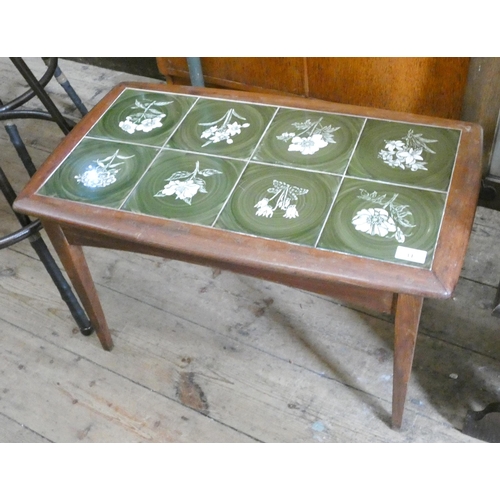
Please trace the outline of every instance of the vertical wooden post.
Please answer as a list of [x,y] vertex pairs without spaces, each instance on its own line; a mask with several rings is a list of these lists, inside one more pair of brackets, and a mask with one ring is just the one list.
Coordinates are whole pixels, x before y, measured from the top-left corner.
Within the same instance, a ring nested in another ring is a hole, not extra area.
[[396,307],[395,326],[394,357],[393,391],[392,412],[392,427],[396,429],[401,428],[407,389],[412,367],[415,347],[423,301],[422,297],[404,294],[398,294]]
[[53,244],[70,279],[94,327],[103,348],[108,351],[112,349],[113,343],[96,289],[91,275],[81,246],[69,244],[62,229],[58,224],[47,221],[42,221],[44,228]]

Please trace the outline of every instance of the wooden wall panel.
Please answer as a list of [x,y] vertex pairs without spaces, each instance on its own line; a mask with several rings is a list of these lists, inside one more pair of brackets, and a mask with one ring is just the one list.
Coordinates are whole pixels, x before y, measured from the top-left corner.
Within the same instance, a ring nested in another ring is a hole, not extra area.
[[[267,91],[306,96],[305,81],[304,82],[305,63],[304,58],[264,57],[245,57],[241,58],[223,57],[218,58],[210,57],[201,59],[205,84],[242,90]],[[189,75],[188,67],[186,58],[157,58],[160,73],[173,77],[174,83],[183,83],[188,81]]]
[[412,113],[458,119],[460,115],[463,98],[467,81],[469,58],[354,58],[307,58],[307,67],[309,96],[325,100]]
[[[201,58],[205,84],[244,90],[277,92],[304,96],[345,103],[455,119],[459,119],[467,80],[469,58],[361,58],[223,58]],[[173,77],[174,83],[189,83],[189,74],[186,58],[158,58],[158,66],[161,73]]]

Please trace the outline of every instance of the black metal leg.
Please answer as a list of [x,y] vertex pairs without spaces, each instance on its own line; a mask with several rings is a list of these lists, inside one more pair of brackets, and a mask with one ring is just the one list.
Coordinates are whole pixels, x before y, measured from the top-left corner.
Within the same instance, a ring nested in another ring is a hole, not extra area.
[[26,169],[31,178],[35,174],[36,170],[30,155],[29,154],[15,124],[11,122],[7,122],[5,125],[5,128],[9,136],[11,142],[16,150],[18,155]]
[[[67,305],[82,334],[89,335],[93,332],[93,327],[80,304],[49,251],[44,241],[38,233],[33,235],[33,231],[29,231],[26,235],[29,239],[31,245],[37,254],[53,281],[63,300]],[[11,207],[16,197],[15,192],[0,166],[0,189]],[[33,227],[31,220],[25,215],[14,212],[20,223],[24,228]],[[3,248],[18,241],[18,238],[7,238],[0,239],[0,248]]]
[[475,411],[469,410],[466,416],[463,429],[463,433],[490,443],[500,443],[500,402],[489,403],[482,411]]
[[94,330],[92,325],[86,315],[84,311],[56,263],[40,235],[30,239],[30,243],[42,262],[59,292],[63,300],[67,305],[82,334],[87,336],[91,334]]
[[[4,105],[3,102],[0,106],[0,113],[7,111],[15,110],[32,99],[35,95],[34,91],[31,88],[25,92],[11,101]],[[47,66],[47,70],[41,77],[38,81],[38,83],[41,87],[45,87],[49,83],[53,77],[56,68],[58,63],[58,58],[48,58]]]
[[[2,168],[0,166],[0,189],[7,201],[11,208],[16,198],[16,194],[12,186],[8,180]],[[29,218],[26,215],[14,212],[19,221],[23,226],[29,224],[30,222]]]
[[12,62],[16,67],[23,77],[54,119],[65,135],[71,131],[72,127],[60,112],[52,100],[22,58],[17,57],[15,58],[10,58]]
[[83,117],[89,112],[67,79],[64,74],[57,65],[54,75],[59,84],[61,85],[76,107],[80,112]]

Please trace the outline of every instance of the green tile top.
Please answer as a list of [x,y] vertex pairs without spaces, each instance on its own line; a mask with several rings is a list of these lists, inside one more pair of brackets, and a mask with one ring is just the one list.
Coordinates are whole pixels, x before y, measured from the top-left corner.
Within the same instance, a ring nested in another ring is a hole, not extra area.
[[39,194],[125,211],[212,227],[400,264],[430,269],[443,215],[460,139],[461,130],[237,101],[126,88],[39,190]]

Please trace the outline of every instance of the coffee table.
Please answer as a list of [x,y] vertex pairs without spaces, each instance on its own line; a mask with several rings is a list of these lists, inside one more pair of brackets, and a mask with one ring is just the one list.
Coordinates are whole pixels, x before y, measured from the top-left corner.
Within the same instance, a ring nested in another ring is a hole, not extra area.
[[14,209],[40,218],[91,320],[104,349],[111,350],[112,340],[82,248],[86,246],[119,249],[216,267],[326,295],[369,309],[395,316],[395,329],[392,426],[400,429],[424,297],[450,298],[460,275],[474,216],[481,177],[482,129],[476,124],[349,106],[302,98],[158,84],[123,83],[114,88],[65,138],[18,197]]

